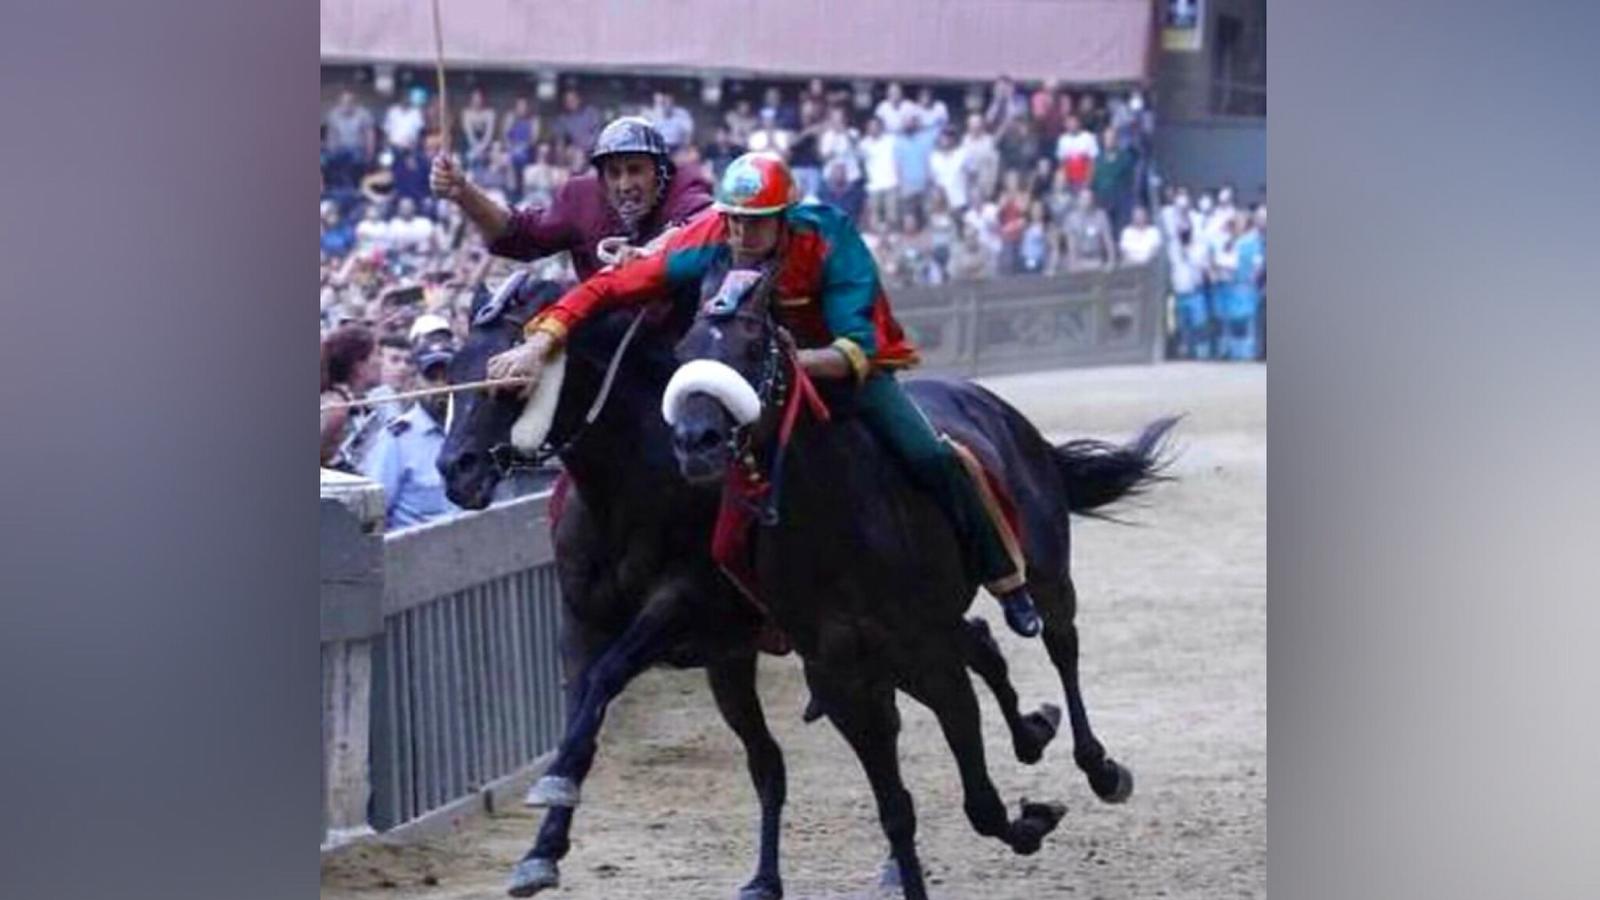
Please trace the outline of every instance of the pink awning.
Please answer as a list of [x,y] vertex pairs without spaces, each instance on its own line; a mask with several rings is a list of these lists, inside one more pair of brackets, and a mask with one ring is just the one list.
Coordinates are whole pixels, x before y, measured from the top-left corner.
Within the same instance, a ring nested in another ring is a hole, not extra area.
[[[1142,81],[1153,30],[1151,0],[441,0],[446,64],[483,67],[741,72],[766,75],[987,80],[1004,72],[1020,79],[1054,78],[1071,83]],[[429,0],[321,0],[321,53],[326,62],[429,63],[435,54]]]

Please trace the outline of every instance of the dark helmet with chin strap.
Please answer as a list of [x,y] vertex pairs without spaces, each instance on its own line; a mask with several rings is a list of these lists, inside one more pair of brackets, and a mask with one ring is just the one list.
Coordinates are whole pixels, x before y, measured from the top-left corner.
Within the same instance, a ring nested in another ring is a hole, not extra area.
[[605,157],[622,153],[644,153],[661,160],[670,162],[670,152],[663,136],[648,120],[640,116],[625,116],[614,120],[606,125],[599,134],[589,159],[598,169]]
[[619,154],[644,154],[650,156],[655,163],[656,183],[655,194],[645,209],[630,214],[618,208],[631,232],[666,197],[668,186],[675,170],[669,149],[663,136],[648,120],[640,116],[623,116],[605,125],[597,138],[589,159],[604,182],[604,159]]

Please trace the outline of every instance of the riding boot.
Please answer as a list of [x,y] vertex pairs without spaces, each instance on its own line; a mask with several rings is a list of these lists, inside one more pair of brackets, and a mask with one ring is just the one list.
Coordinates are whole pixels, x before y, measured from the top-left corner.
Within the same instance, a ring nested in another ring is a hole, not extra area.
[[1025,587],[1020,586],[998,597],[1008,625],[1017,635],[1024,637],[1035,637],[1042,631],[1042,623],[1032,599]]
[[1002,604],[1009,628],[1027,638],[1039,633],[1038,616],[1024,587],[1024,559],[1014,537],[1003,523],[998,502],[990,492],[979,462],[962,445],[940,436],[922,412],[905,396],[891,375],[881,374],[869,377],[860,390],[858,407],[867,424],[907,466],[908,473],[919,486],[929,491],[948,516],[955,531],[969,576],[983,584]]

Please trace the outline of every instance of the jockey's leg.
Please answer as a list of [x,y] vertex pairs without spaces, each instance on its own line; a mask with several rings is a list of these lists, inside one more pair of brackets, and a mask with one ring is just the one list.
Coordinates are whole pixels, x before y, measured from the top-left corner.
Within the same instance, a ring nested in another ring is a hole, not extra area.
[[858,409],[864,422],[905,467],[914,482],[930,493],[945,511],[954,526],[967,561],[967,569],[1000,600],[1009,626],[1024,637],[1038,634],[1041,623],[1026,590],[1019,559],[1007,550],[1007,543],[997,522],[998,509],[988,509],[978,487],[950,443],[942,440],[919,408],[907,397],[891,373],[875,373],[861,387]]

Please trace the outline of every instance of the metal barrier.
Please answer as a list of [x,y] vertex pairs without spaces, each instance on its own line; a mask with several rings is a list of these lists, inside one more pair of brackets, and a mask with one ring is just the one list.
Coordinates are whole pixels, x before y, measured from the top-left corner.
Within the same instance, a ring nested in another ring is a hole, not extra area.
[[[492,805],[494,793],[531,774],[537,763],[560,739],[565,716],[558,639],[559,596],[549,532],[548,493],[544,493],[379,537],[352,525],[358,516],[338,503],[323,502],[323,557],[325,760],[324,848],[372,833],[454,819],[472,806]],[[347,575],[353,569],[375,576],[380,589],[352,593]],[[350,566],[349,560],[373,554],[357,547],[378,540],[376,565]],[[365,628],[337,627],[353,619],[379,623]]]
[[1070,273],[1056,276],[1018,276],[988,281],[890,289],[896,316],[920,349],[924,362],[916,371],[953,375],[978,376],[1077,366],[1151,362],[1162,357],[1166,280],[1161,265],[1149,265],[1103,271]]

